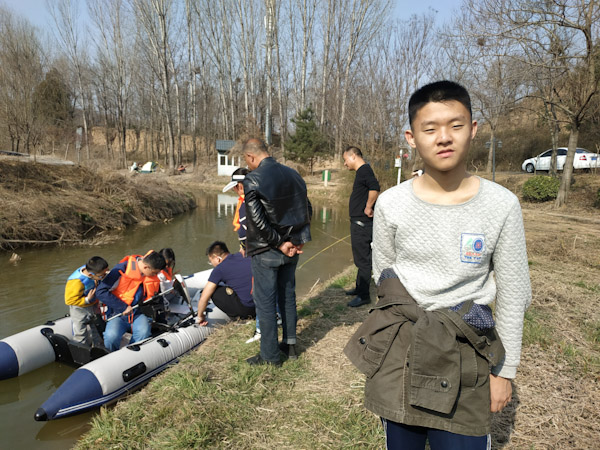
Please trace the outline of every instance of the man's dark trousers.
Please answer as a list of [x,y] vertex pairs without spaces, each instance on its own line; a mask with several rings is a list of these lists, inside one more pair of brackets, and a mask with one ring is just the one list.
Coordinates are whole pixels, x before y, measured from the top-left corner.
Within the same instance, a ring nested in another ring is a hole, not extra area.
[[371,248],[373,225],[372,219],[365,220],[355,219],[351,218],[351,241],[354,263],[358,269],[356,281],[356,295],[365,300],[370,300],[370,295],[369,291],[372,267],[372,252]]
[[289,344],[296,344],[296,327],[297,319],[295,285],[295,272],[299,257],[296,255],[290,258],[286,256],[278,250],[270,249],[269,250],[252,256],[252,268],[254,280],[253,295],[257,315],[260,321],[261,334],[260,347],[261,358],[266,361],[276,363],[280,361],[276,311],[277,302],[282,317],[283,337],[282,342]]

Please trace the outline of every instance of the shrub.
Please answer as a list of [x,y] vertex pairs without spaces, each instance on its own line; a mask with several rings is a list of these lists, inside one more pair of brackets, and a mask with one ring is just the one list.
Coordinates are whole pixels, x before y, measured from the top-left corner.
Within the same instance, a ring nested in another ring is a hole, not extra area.
[[554,199],[556,199],[560,183],[559,179],[549,176],[534,176],[525,182],[523,186],[523,198],[528,201],[535,202],[542,202]]

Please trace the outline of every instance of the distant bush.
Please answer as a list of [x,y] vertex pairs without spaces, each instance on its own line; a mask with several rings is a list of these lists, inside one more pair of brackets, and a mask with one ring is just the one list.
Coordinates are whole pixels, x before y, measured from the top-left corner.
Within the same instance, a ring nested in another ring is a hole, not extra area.
[[559,179],[549,176],[534,176],[525,182],[523,186],[523,198],[528,201],[535,202],[542,202],[554,199],[556,199],[560,183]]

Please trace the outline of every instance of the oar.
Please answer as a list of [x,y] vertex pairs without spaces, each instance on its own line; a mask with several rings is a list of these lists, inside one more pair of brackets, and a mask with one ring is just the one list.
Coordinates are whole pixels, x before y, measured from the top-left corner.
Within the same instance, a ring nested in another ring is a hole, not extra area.
[[[134,310],[140,306],[158,299],[159,298],[171,292],[175,289],[175,283],[173,287],[166,290],[165,291],[155,295],[149,299],[148,299],[144,301],[140,304],[138,304],[132,307],[132,310]],[[123,312],[113,316],[109,318],[106,322],[108,322],[119,317],[123,316]]]

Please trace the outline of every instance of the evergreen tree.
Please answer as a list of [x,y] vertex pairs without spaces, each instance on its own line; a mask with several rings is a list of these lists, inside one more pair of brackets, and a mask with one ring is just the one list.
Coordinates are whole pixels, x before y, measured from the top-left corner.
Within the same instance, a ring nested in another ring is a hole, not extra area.
[[315,115],[311,107],[309,107],[298,114],[295,118],[290,121],[296,125],[296,132],[285,142],[285,157],[304,164],[308,162],[310,165],[310,172],[312,175],[315,158],[320,155],[326,154],[327,150],[327,142],[323,134],[319,131],[314,119]]

